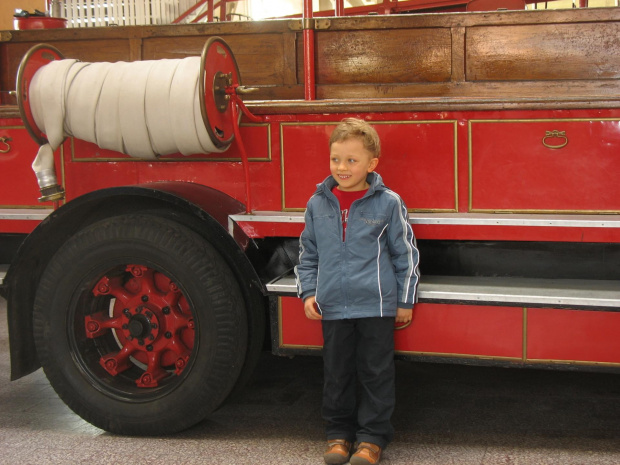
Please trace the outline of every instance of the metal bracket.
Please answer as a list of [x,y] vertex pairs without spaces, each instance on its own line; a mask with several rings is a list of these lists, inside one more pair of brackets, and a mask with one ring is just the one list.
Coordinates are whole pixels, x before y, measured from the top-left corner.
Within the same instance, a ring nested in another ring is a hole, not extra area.
[[[546,135],[542,138],[542,144],[546,147],[552,149],[560,149],[568,144],[568,139],[566,135],[566,131],[552,130],[554,131],[546,131]],[[552,138],[563,139],[563,142],[556,144],[549,144],[547,141],[548,138]]]
[[10,144],[9,143],[12,139],[12,138],[2,136],[4,137],[0,137],[0,153],[4,154],[10,152],[11,148]]
[[227,110],[228,104],[230,100],[230,96],[226,94],[226,88],[232,85],[232,73],[228,73],[226,74],[218,71],[214,77],[213,89],[214,99],[215,104],[218,110],[223,113]]
[[327,19],[317,19],[315,22],[315,30],[325,30],[330,28],[331,26],[331,20]]
[[289,21],[288,26],[290,30],[295,31],[301,31],[309,29],[316,30],[325,30],[331,28],[331,20],[326,19],[303,18],[305,19]]

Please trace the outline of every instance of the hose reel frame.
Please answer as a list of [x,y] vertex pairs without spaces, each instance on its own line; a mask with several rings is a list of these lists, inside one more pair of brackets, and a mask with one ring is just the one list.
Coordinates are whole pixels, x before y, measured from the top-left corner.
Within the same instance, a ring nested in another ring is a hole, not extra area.
[[37,126],[30,106],[29,91],[30,84],[34,76],[39,69],[53,61],[60,60],[65,58],[57,48],[47,44],[38,44],[29,49],[22,59],[18,68],[16,86],[17,102],[21,118],[30,136],[40,145],[45,145],[48,141],[45,135]]
[[[203,122],[211,140],[218,149],[226,150],[235,138],[232,106],[230,98],[225,89],[241,85],[238,65],[230,48],[221,37],[210,37],[202,48],[199,80],[200,108]],[[46,135],[37,125],[31,108],[29,96],[29,88],[34,76],[39,69],[53,61],[65,59],[64,55],[54,46],[47,44],[38,44],[29,49],[22,59],[18,69],[16,86],[17,102],[21,118],[30,136],[40,145],[48,143]],[[236,124],[238,124],[241,115],[238,114]]]

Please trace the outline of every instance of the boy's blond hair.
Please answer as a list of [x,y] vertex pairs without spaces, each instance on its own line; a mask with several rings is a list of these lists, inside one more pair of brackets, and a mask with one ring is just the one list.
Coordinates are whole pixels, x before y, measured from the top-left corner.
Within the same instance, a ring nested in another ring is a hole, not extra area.
[[372,158],[379,158],[381,154],[381,148],[379,136],[374,128],[365,121],[355,118],[344,118],[341,122],[334,130],[331,135],[329,142],[330,147],[335,142],[342,142],[348,139],[357,138],[362,142],[365,149],[372,154]]

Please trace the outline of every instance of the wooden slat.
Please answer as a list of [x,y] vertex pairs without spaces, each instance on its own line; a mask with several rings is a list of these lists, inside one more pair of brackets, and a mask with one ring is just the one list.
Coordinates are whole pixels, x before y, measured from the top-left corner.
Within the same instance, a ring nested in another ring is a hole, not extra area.
[[466,28],[462,27],[451,27],[452,43],[452,58],[451,81],[454,82],[461,82],[465,80],[465,40]]
[[451,29],[439,28],[425,28],[367,31],[320,31],[317,35],[317,72],[316,83],[324,85],[362,83],[385,84],[428,82],[448,82],[451,78]]
[[594,24],[585,23],[581,24],[524,25],[501,27],[473,27],[468,29],[466,41],[466,76],[468,81],[534,81],[596,79],[620,79],[620,50],[616,40],[620,33],[620,23]]
[[[239,67],[243,83],[247,85],[261,84],[266,85],[282,85],[290,83],[291,78],[290,71],[285,64],[290,62],[284,58],[284,52],[291,49],[285,46],[285,39],[290,35],[274,34],[262,34],[259,41],[255,35],[247,34],[235,34],[225,38],[232,50]],[[143,45],[143,59],[183,58],[189,56],[199,56],[209,35],[204,35],[199,36],[179,37],[174,40],[159,37],[153,38],[145,38]]]
[[620,80],[559,80],[555,81],[499,82],[425,83],[416,84],[412,83],[400,84],[374,83],[329,85],[317,85],[317,99],[398,98],[436,98],[441,97],[445,99],[492,99],[501,100],[505,102],[518,102],[525,99],[538,99],[542,102],[549,102],[579,96],[584,100],[608,97],[617,98],[620,94]]

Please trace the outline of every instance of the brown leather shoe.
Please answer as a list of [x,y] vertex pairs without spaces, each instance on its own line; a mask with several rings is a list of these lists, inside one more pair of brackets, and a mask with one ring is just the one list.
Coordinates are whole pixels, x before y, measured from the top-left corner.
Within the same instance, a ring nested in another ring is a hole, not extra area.
[[381,447],[372,443],[362,442],[358,446],[356,451],[351,458],[350,463],[352,465],[373,465],[379,463],[381,458]]
[[339,465],[347,463],[350,457],[351,451],[352,443],[343,439],[335,439],[333,440],[328,440],[326,452],[324,454],[324,459],[326,464],[333,465]]

